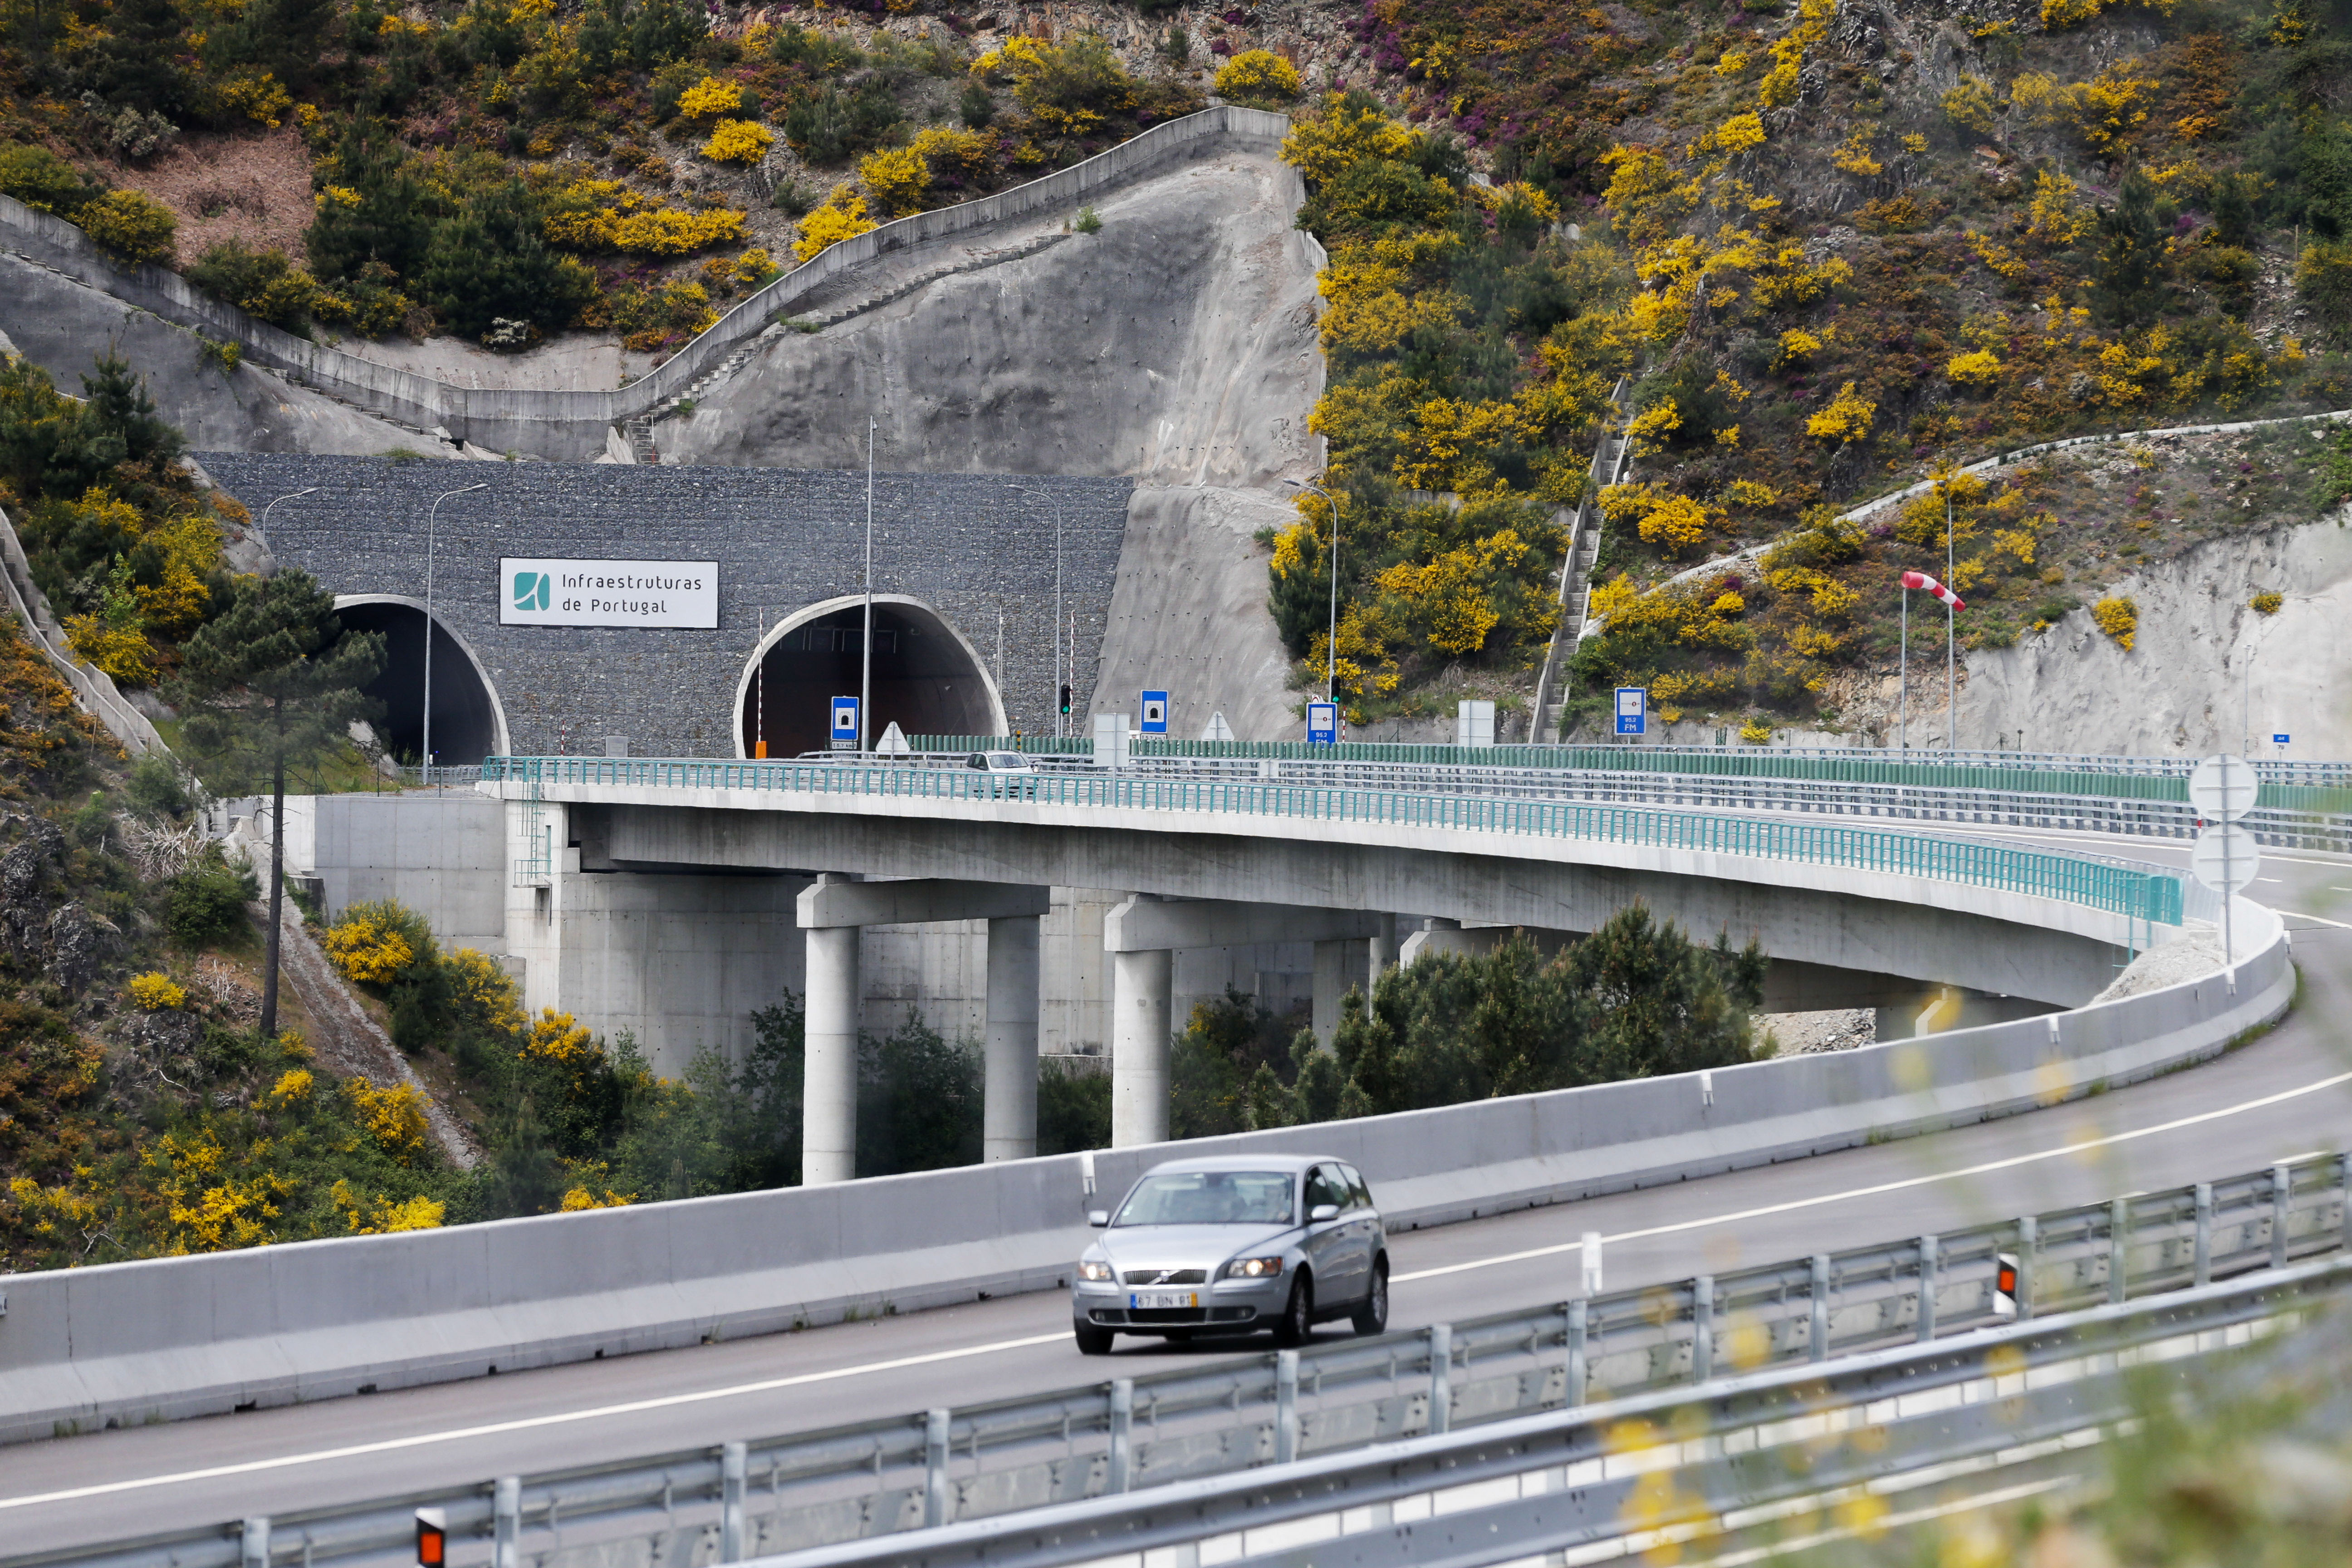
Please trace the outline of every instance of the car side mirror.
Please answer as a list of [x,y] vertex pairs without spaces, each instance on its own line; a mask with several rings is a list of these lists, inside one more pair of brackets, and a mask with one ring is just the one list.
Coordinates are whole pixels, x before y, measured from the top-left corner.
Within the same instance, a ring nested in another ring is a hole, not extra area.
[[1311,1223],[1320,1223],[1336,1219],[1340,1212],[1338,1206],[1330,1204],[1316,1205],[1310,1211],[1309,1218]]
[[1093,1210],[1088,1213],[1087,1221],[1090,1226],[1097,1228],[1107,1227],[1109,1220],[1108,1212],[1104,1210]]

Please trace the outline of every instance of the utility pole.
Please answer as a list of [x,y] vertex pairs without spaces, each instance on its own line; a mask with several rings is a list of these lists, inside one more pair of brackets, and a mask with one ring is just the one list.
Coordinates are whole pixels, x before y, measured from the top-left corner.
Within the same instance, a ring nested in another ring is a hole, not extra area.
[[1907,752],[1907,660],[1908,640],[1908,584],[1902,589],[1901,627],[1899,662],[1899,692],[1900,731],[1899,750]]
[[[1947,612],[1948,716],[1948,754],[1956,751],[1956,610],[1948,599],[1946,604]],[[1953,499],[1948,475],[1946,483],[1947,520],[1947,571],[1944,582],[1948,588],[1953,581],[1954,564]]]
[[1330,588],[1328,626],[1327,637],[1327,701],[1336,701],[1336,640],[1339,510],[1338,503],[1322,487],[1310,481],[1286,480],[1293,487],[1314,493],[1323,499],[1331,510]]
[[875,440],[877,420],[869,416],[869,443],[866,481],[866,506],[865,569],[864,647],[861,672],[861,689],[858,714],[858,750],[862,752],[867,749],[873,643],[873,563],[874,510],[873,500]]

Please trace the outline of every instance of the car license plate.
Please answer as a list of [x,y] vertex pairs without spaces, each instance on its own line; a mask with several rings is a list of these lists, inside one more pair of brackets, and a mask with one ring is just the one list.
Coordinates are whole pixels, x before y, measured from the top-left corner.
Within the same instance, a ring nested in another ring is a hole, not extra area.
[[1199,1306],[1197,1292],[1160,1290],[1130,1292],[1130,1310],[1191,1309]]

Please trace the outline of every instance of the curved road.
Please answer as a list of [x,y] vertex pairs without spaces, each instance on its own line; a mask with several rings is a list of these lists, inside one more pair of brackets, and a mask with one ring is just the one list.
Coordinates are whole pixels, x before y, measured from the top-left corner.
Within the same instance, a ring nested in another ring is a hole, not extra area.
[[[114,1541],[208,1523],[824,1426],[939,1405],[966,1405],[1101,1380],[1121,1363],[1130,1372],[1223,1352],[1124,1340],[1112,1362],[1081,1359],[1070,1342],[1066,1298],[1056,1291],[783,1335],[0,1449],[0,1535],[14,1554]],[[1601,1231],[1611,1289],[2083,1203],[2257,1168],[2283,1156],[2346,1146],[2352,1106],[2352,858],[2287,850],[2270,856],[2251,895],[2288,913],[2303,982],[2297,1006],[2279,1026],[2218,1062],[2028,1116],[1729,1175],[1394,1237],[1394,1328],[1407,1329],[1571,1295],[1580,1233]],[[1999,836],[2092,846],[2186,867],[2187,842],[2007,831]]]

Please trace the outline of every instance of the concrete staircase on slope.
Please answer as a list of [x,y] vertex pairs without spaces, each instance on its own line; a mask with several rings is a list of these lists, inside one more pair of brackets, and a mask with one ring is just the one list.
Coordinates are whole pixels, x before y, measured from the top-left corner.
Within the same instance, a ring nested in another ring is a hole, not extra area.
[[1600,490],[1622,481],[1629,464],[1623,418],[1628,383],[1621,379],[1612,393],[1612,409],[1596,447],[1587,493],[1570,523],[1570,540],[1559,582],[1560,619],[1550,642],[1538,686],[1528,740],[1530,743],[1547,743],[1557,738],[1566,705],[1568,663],[1580,645],[1588,628],[1591,580],[1600,548],[1602,518],[1598,500]]

